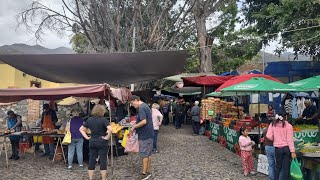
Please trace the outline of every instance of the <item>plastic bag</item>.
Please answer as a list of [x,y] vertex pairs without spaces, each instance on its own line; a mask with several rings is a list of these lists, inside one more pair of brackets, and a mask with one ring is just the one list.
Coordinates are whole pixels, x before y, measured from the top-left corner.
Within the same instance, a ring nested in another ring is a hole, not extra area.
[[124,148],[126,147],[127,137],[128,133],[129,135],[129,130],[125,130],[121,144]]
[[301,169],[300,165],[301,167],[301,165],[296,158],[292,160],[290,168],[290,174],[293,180],[303,180],[303,175]]
[[138,135],[134,132],[130,133],[127,136],[126,143],[125,152],[132,152],[137,153],[139,152],[139,148]]
[[67,131],[64,138],[62,142],[63,145],[67,145],[71,144],[71,135],[70,131]]

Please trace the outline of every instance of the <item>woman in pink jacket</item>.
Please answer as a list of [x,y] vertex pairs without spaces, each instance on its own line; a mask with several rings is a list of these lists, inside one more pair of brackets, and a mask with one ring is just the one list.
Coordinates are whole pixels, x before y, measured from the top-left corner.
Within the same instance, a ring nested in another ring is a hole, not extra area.
[[275,148],[275,157],[276,161],[275,176],[275,180],[279,179],[280,172],[282,171],[283,175],[283,179],[290,179],[290,170],[291,158],[296,158],[295,150],[294,146],[293,137],[293,129],[292,125],[288,123],[284,117],[282,115],[276,114],[275,117],[275,121],[271,123],[268,129],[266,136],[268,139],[273,140],[273,145]]
[[153,147],[153,151],[154,153],[158,153],[157,140],[158,142],[158,133],[160,125],[162,124],[163,116],[160,111],[159,112],[160,106],[158,104],[154,103],[152,106],[152,118],[154,130],[154,136]]

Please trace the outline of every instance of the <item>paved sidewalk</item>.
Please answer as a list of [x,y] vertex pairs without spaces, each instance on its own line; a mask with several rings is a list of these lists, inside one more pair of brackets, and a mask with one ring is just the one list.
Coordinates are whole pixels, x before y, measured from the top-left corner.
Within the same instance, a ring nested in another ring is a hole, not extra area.
[[[185,126],[181,129],[177,130],[171,125],[167,126],[161,126],[159,134],[159,147],[160,153],[154,155],[152,161],[152,179],[157,180],[178,180],[182,179],[191,180],[216,180],[231,179],[235,180],[244,179],[257,179],[262,180],[267,179],[267,176],[258,173],[256,176],[246,177],[243,176],[241,161],[240,157],[230,151],[211,141],[206,136],[192,136],[191,126]],[[77,167],[72,171],[67,171],[65,165],[62,163],[53,164],[47,160],[39,157],[34,158],[29,154],[18,161],[10,161],[10,166],[8,170],[5,167],[4,155],[0,156],[0,165],[1,179],[11,180],[16,179],[30,179],[34,180],[41,179],[51,180],[62,179],[68,180],[79,179],[87,179],[86,169],[81,169]],[[108,179],[130,180],[137,178],[141,171],[141,162],[138,154],[132,154],[115,158],[114,167],[114,176]],[[96,179],[100,178],[98,170],[96,173]],[[110,165],[107,169],[110,170]]]

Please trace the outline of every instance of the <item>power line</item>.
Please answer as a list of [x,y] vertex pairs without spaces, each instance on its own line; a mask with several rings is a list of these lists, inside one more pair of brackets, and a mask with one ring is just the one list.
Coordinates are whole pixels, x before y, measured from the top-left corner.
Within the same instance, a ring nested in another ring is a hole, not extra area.
[[283,33],[292,32],[299,31],[303,30],[310,29],[318,27],[320,27],[320,25],[315,25],[317,26],[313,26],[302,28],[296,29],[288,30],[276,33],[268,34],[262,36],[266,37],[264,36],[269,36],[278,35],[279,33]]

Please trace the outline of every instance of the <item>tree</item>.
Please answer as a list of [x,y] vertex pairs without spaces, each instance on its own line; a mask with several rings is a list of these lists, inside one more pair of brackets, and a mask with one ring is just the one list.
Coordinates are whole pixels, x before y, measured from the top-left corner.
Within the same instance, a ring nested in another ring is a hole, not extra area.
[[132,45],[132,38],[135,37],[135,45],[137,51],[152,50],[160,50],[181,49],[191,42],[187,41],[194,33],[194,25],[188,4],[188,0],[178,4],[178,0],[167,0],[163,1],[153,0],[71,0],[61,0],[63,5],[61,10],[51,8],[47,6],[39,0],[34,0],[29,8],[19,14],[18,18],[20,25],[24,25],[30,29],[31,25],[36,25],[35,37],[40,41],[45,30],[50,30],[61,33],[67,30],[72,31],[74,36],[71,41],[75,50],[82,53],[90,51],[101,52],[124,52],[131,51]]
[[209,37],[207,34],[206,22],[207,18],[215,12],[221,7],[229,2],[228,0],[191,0],[190,3],[191,3],[192,11],[194,18],[196,26],[197,34],[197,38],[199,47],[200,67],[200,72],[211,72],[212,70],[211,51],[211,47],[213,42],[213,38]]
[[311,55],[315,61],[320,59],[320,19],[319,15],[320,9],[320,1],[316,0],[245,0],[243,4],[243,12],[245,16],[245,23],[248,25],[255,25],[257,31],[263,38],[266,45],[269,41],[276,40],[280,35],[282,47],[278,48],[276,52],[280,53],[284,51],[288,48],[293,48],[296,55],[300,54]]

